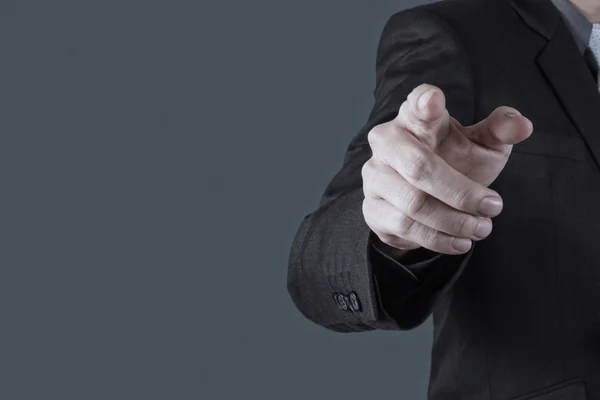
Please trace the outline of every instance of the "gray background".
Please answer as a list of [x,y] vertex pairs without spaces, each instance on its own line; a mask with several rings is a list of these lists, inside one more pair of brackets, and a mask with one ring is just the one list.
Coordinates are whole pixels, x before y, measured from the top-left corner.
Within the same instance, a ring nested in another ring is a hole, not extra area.
[[411,332],[332,333],[301,317],[284,289],[290,243],[303,216],[314,210],[326,185],[340,167],[346,146],[366,120],[372,104],[375,48],[384,23],[392,13],[417,4],[404,1],[313,0],[309,1],[257,1],[7,0],[0,2],[0,157],[2,180],[2,261],[0,265],[0,399],[368,399],[375,398],[424,399],[429,369],[431,332],[430,322]]

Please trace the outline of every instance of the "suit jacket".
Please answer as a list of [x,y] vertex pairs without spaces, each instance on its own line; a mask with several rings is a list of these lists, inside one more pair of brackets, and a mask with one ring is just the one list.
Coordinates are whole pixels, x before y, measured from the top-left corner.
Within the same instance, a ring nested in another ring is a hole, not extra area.
[[[384,27],[377,52],[375,102],[367,123],[350,143],[341,169],[326,188],[318,208],[302,220],[290,252],[287,287],[293,302],[307,319],[337,332],[414,329],[433,313],[434,334],[428,399],[487,399],[600,400],[600,202],[600,99],[593,71],[588,68],[567,26],[550,0],[445,0],[408,9],[392,16]],[[372,156],[365,135],[376,125],[394,118],[407,95],[422,82],[436,85],[444,91],[449,113],[465,126],[486,118],[497,106],[513,106],[533,122],[533,136],[514,147],[506,167],[490,186],[504,198],[504,210],[494,220],[493,232],[464,255],[435,254],[427,262],[427,274],[419,276],[411,269],[371,249],[372,233],[362,217],[362,164]]]

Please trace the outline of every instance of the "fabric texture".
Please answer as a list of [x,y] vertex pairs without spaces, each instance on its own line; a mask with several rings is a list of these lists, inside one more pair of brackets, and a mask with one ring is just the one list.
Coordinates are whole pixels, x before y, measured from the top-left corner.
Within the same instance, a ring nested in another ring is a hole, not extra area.
[[[600,321],[598,317],[600,270],[600,246],[596,245],[600,232],[600,134],[600,101],[595,72],[585,59],[592,56],[591,50],[582,51],[566,20],[551,0],[446,0],[410,8],[393,15],[383,28],[377,52],[374,104],[367,122],[349,144],[342,166],[325,190],[318,207],[304,218],[293,242],[288,265],[287,289],[298,310],[314,323],[336,332],[364,332],[379,329],[413,329],[432,315],[434,328],[428,400],[464,399],[497,400],[570,398],[600,400]],[[535,130],[529,138],[513,146],[511,156],[498,178],[489,186],[505,200],[503,212],[493,219],[494,229],[489,237],[476,243],[465,256],[433,256],[428,274],[420,275],[372,248],[372,233],[362,217],[362,166],[371,156],[366,136],[373,126],[393,119],[406,96],[422,82],[438,86],[445,92],[448,112],[464,125],[485,119],[498,106],[511,105],[532,121]],[[348,307],[341,299],[356,299],[360,307]]]

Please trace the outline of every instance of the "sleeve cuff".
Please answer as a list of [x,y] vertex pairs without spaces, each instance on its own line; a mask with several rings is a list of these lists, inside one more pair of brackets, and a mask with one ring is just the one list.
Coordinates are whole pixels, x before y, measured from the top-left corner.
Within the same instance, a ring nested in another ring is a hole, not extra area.
[[383,258],[383,264],[386,268],[390,268],[399,270],[408,277],[418,281],[425,279],[432,271],[432,266],[437,264],[443,254],[424,248],[415,249],[408,254],[399,259],[397,259],[386,253],[385,249],[381,249],[377,244],[377,239],[374,232],[370,232],[368,245],[371,251],[377,251]]
[[[387,263],[376,262],[385,258],[377,258],[378,252],[373,252],[373,273],[378,300],[382,311],[394,321],[400,330],[410,330],[420,325],[429,317],[444,294],[451,289],[466,267],[475,247],[475,242],[469,252],[459,255],[451,255],[441,254],[433,259],[422,262],[427,269],[427,274],[410,283],[398,276],[408,268],[394,260],[385,259]],[[395,268],[399,265],[403,268]]]

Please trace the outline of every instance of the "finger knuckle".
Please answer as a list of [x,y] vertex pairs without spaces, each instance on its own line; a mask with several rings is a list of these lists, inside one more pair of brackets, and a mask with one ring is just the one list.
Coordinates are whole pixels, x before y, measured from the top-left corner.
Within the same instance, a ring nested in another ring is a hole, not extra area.
[[368,180],[370,175],[370,173],[373,167],[372,162],[372,158],[371,158],[365,162],[361,168],[361,177],[363,181],[364,182]]
[[367,213],[367,209],[368,205],[367,204],[368,199],[369,198],[365,197],[362,202],[361,205],[361,210],[363,214],[365,214]]
[[453,149],[457,158],[461,159],[466,161],[470,168],[475,168],[476,166],[474,161],[476,158],[472,156],[476,145],[470,140],[466,139],[466,140],[457,140]]
[[427,203],[429,196],[428,194],[422,191],[415,188],[412,188],[405,193],[404,202],[406,210],[409,215],[417,215],[422,214],[426,203]]
[[453,224],[451,233],[456,236],[465,237],[469,237],[473,235],[476,228],[476,224],[473,224],[472,218],[467,215],[463,214],[459,214],[457,217],[453,218],[454,223]]
[[415,225],[415,220],[409,216],[403,213],[398,213],[394,220],[394,225],[395,229],[393,231],[397,236],[402,237],[406,237],[410,236],[411,231]]
[[404,125],[408,122],[408,116],[411,112],[410,107],[410,103],[408,99],[407,99],[400,106],[398,114],[396,118],[400,123]]
[[371,148],[375,149],[381,146],[383,146],[387,139],[386,137],[387,125],[385,124],[381,124],[374,127],[368,132],[367,137],[368,142]]
[[374,225],[373,222],[374,222],[372,216],[372,210],[371,212],[372,207],[369,202],[370,202],[370,198],[365,198],[362,203],[361,209],[363,216],[363,217],[367,225],[372,229]]
[[407,178],[412,183],[416,183],[416,184],[432,180],[434,173],[434,166],[433,157],[427,152],[422,149],[414,148],[412,150],[408,151],[405,157],[405,171]]
[[465,210],[465,211],[470,209],[470,204],[474,203],[472,200],[474,197],[474,192],[472,188],[466,188],[459,190],[456,194],[456,204],[457,208],[461,210]]
[[428,247],[436,249],[442,249],[443,247],[443,238],[444,240],[443,234],[439,231],[432,228],[427,228],[425,231],[424,235],[425,237],[424,241],[428,244]]
[[404,201],[406,195],[405,191],[407,190],[401,186],[395,186],[387,185],[385,188],[385,193],[386,193],[385,197],[392,205],[401,210],[405,210]]
[[380,173],[379,169],[372,163],[367,164],[362,167],[361,173],[363,181],[363,190],[365,191],[365,195],[368,194],[375,193],[376,191],[377,183],[379,179],[378,177]]

